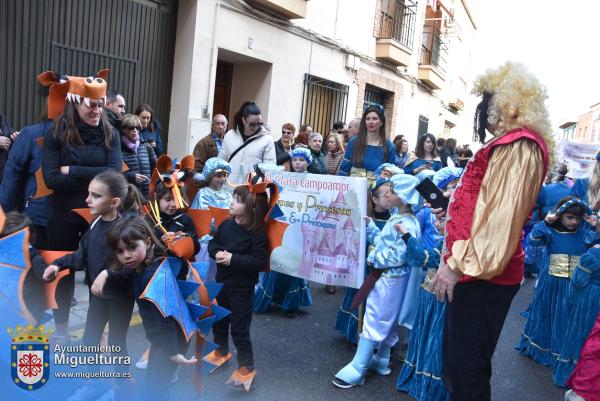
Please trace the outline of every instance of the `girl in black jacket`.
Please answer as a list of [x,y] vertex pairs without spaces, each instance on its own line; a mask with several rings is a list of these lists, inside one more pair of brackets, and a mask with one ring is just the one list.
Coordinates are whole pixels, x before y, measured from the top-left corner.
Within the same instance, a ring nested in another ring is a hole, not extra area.
[[140,138],[141,123],[139,119],[136,115],[128,114],[121,119],[121,148],[123,160],[129,169],[124,174],[129,182],[135,184],[147,200],[149,193],[149,184],[152,172],[156,164],[156,155],[153,149],[148,143]]
[[107,323],[110,327],[108,339],[108,344],[120,346],[123,353],[127,355],[126,336],[133,309],[134,300],[130,292],[124,292],[117,288],[105,288],[102,297],[95,295],[95,289],[103,287],[110,251],[106,244],[107,233],[121,217],[122,207],[133,194],[138,191],[136,187],[126,181],[122,174],[114,171],[107,171],[96,176],[90,183],[87,201],[91,214],[97,216],[81,239],[78,250],[73,253],[59,258],[46,268],[44,279],[52,281],[60,269],[85,270],[86,280],[90,288],[88,308],[82,342],[85,345],[99,345]]
[[248,391],[255,376],[252,345],[250,337],[250,325],[252,320],[254,287],[258,280],[258,273],[266,268],[268,253],[268,242],[264,227],[264,219],[267,208],[267,194],[252,194],[246,186],[238,186],[234,191],[232,204],[230,208],[231,218],[222,222],[208,246],[209,256],[217,261],[217,272],[216,281],[225,285],[216,297],[219,305],[230,310],[231,315],[215,323],[213,328],[214,342],[220,347],[208,356],[212,364],[219,366],[233,357],[228,348],[229,325],[231,328],[231,333],[237,352],[238,370],[234,371],[228,382],[237,387],[245,386]]

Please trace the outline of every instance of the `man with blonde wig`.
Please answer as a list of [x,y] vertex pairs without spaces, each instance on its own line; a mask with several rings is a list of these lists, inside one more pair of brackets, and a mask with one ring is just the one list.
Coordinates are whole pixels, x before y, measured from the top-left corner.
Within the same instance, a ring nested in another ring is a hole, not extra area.
[[[512,301],[519,288],[523,275],[524,252],[521,246],[523,227],[531,212],[547,171],[553,148],[550,123],[545,105],[546,90],[522,64],[508,62],[497,68],[489,70],[476,80],[473,92],[483,98],[476,111],[474,129],[476,138],[485,144],[467,165],[459,186],[453,195],[449,204],[443,258],[439,269],[430,286],[439,300],[448,300],[444,339],[444,379],[454,401],[492,400],[490,382],[492,370],[491,360],[503,325]],[[485,143],[486,130],[495,137]]]

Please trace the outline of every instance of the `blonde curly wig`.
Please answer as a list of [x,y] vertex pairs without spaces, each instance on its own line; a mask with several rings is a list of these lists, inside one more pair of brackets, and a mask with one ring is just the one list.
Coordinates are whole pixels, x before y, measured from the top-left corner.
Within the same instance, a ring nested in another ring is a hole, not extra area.
[[546,89],[532,73],[522,64],[509,61],[497,68],[487,70],[485,74],[481,75],[475,80],[473,93],[481,97],[486,92],[493,95],[489,103],[487,113],[487,123],[495,128],[491,133],[497,137],[517,128],[524,127],[539,133],[545,141],[550,157],[554,156],[554,142],[551,125],[545,103],[547,96]]

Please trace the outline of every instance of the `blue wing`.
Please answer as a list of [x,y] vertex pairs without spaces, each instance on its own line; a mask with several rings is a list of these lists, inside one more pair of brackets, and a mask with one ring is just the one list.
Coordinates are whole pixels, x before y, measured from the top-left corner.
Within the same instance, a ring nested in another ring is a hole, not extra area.
[[[216,345],[206,339],[215,322],[229,315],[230,311],[213,303],[216,296],[222,288],[222,284],[216,283],[204,283],[208,268],[208,263],[200,262],[191,263],[190,267],[196,271],[200,282],[176,280],[176,277],[184,261],[179,258],[168,257],[162,262],[140,298],[152,301],[165,317],[173,317],[178,323],[188,342],[194,333],[200,333],[205,339],[205,344],[203,348],[201,357],[205,356],[215,349]],[[201,304],[199,295],[201,291],[206,291],[209,301],[207,305]],[[210,371],[210,365],[207,361],[203,371]],[[210,307],[211,312],[207,317],[206,313]]]

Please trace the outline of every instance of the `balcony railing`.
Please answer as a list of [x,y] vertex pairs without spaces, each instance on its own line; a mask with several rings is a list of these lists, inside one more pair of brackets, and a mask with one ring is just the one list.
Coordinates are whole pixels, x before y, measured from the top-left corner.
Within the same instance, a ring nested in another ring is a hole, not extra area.
[[447,45],[441,38],[440,32],[438,26],[425,26],[423,31],[421,51],[420,62],[421,65],[431,65],[437,68],[440,72],[445,73],[447,49]]
[[390,5],[387,10],[382,10],[381,17],[381,27],[379,39],[392,39],[396,41],[407,48],[412,49],[416,16],[416,4],[409,0],[390,0]]

